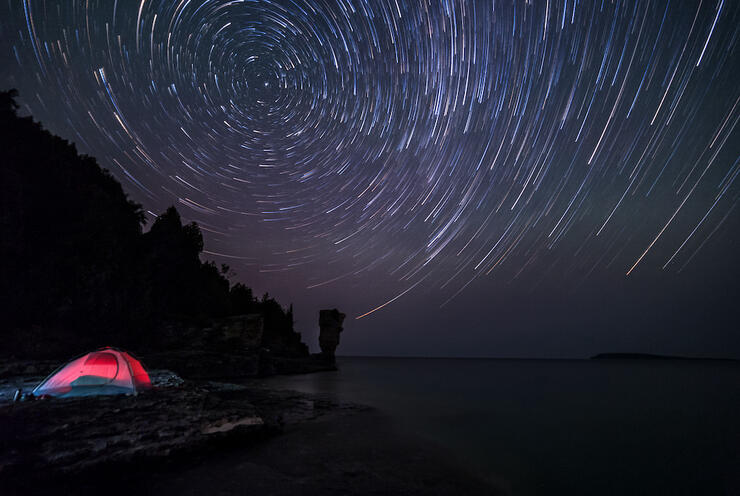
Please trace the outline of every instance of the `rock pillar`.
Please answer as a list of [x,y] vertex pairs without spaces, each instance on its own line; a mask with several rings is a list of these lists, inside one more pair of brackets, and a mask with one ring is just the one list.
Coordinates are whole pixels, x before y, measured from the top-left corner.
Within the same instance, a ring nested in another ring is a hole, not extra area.
[[332,362],[335,360],[335,352],[340,340],[340,334],[343,330],[342,325],[346,315],[340,312],[336,309],[330,310],[320,310],[319,321],[320,330],[319,341],[322,354],[324,358]]

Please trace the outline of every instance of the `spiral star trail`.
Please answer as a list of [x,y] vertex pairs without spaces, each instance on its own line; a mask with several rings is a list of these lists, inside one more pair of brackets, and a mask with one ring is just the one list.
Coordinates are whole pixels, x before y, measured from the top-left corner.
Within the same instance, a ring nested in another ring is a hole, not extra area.
[[[383,278],[383,293],[362,297],[354,317],[389,311],[406,292],[432,291],[441,294],[439,305],[449,304],[482,278],[502,282],[525,279],[531,287],[552,276],[569,288],[591,278],[622,279],[648,272],[676,273],[707,262],[702,253],[721,235],[737,231],[738,175],[740,168],[740,61],[738,57],[740,3],[725,0],[692,2],[539,0],[534,2],[361,0],[229,1],[204,0],[80,1],[6,0],[2,17],[4,84],[19,88],[25,109],[107,167],[153,216],[171,203],[206,231],[206,255],[240,269],[296,280],[309,292],[371,277]],[[722,262],[735,269],[737,252]]]

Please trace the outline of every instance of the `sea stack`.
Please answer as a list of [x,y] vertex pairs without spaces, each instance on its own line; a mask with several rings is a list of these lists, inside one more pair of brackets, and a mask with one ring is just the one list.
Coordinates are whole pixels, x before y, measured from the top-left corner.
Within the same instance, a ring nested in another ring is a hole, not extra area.
[[330,310],[320,310],[319,321],[320,331],[319,342],[323,358],[333,363],[335,360],[335,351],[340,341],[340,334],[343,329],[342,324],[346,316],[345,314],[340,312],[335,308]]

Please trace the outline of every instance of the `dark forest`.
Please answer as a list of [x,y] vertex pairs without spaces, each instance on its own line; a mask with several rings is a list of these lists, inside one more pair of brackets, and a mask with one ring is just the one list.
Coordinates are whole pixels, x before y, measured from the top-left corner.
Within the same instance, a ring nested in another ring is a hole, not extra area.
[[157,351],[170,346],[188,346],[170,331],[188,325],[203,326],[214,319],[243,314],[262,314],[264,326],[263,345],[293,354],[308,353],[293,329],[292,306],[287,309],[267,294],[255,299],[249,286],[229,281],[229,267],[201,260],[203,237],[197,223],[184,224],[176,208],[170,207],[148,226],[141,206],[128,198],[118,181],[92,157],[78,154],[76,146],[44,129],[41,123],[18,115],[15,91],[0,92],[0,134],[2,154],[0,205],[2,232],[0,252],[3,268],[0,306],[5,309],[2,353],[39,357],[62,356],[92,347],[114,344],[138,350]]

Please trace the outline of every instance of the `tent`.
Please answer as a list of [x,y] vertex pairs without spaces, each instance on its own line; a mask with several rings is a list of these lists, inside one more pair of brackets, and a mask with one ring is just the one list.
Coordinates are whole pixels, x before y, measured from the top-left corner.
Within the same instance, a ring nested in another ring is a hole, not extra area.
[[35,396],[45,396],[68,397],[117,394],[136,394],[141,390],[151,388],[151,382],[149,376],[140,362],[124,351],[108,347],[86,354],[71,361],[59,368],[39,384],[31,393]]

